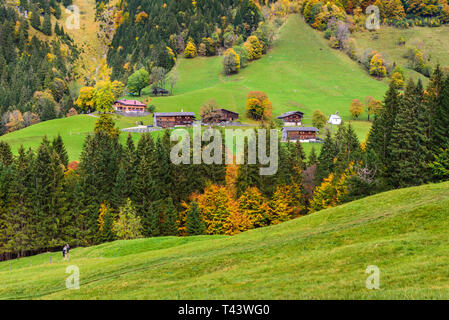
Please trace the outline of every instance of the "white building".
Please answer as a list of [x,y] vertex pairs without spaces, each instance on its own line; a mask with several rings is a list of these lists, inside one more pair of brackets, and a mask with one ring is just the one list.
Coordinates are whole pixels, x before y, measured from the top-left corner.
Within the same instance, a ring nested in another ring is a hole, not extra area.
[[336,125],[340,125],[342,121],[341,117],[337,114],[339,113],[337,111],[336,114],[332,114],[329,118],[328,123],[331,124]]

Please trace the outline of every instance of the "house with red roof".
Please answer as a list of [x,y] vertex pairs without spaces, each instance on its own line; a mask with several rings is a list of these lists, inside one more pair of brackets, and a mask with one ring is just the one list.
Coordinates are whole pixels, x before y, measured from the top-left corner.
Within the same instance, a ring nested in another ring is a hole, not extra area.
[[118,112],[145,112],[147,106],[141,102],[136,100],[119,100],[115,102],[113,106],[115,111]]

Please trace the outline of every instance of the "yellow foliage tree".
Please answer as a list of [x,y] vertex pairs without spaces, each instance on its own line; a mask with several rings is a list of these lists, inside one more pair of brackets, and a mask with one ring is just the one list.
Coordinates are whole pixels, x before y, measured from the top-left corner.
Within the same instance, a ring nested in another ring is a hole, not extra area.
[[370,74],[381,78],[386,76],[387,72],[387,71],[384,60],[381,54],[375,52],[370,62],[370,71],[369,69]]
[[262,56],[263,49],[261,44],[259,40],[255,35],[248,37],[248,38],[244,44],[248,52],[249,60],[256,60],[261,58]]
[[91,87],[84,87],[80,89],[79,95],[75,103],[75,105],[79,107],[81,109],[86,111],[90,111],[94,110],[95,103],[94,99],[95,93],[95,88]]
[[197,52],[195,44],[193,42],[189,41],[186,46],[185,49],[184,54],[185,58],[193,58],[195,57]]

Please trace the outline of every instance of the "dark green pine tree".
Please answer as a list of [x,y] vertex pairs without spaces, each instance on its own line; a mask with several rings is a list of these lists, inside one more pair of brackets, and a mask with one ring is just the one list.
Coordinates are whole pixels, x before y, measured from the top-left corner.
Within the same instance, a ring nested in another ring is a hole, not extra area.
[[317,163],[318,161],[316,153],[315,148],[313,145],[309,155],[308,162],[307,162],[309,167],[310,166],[311,166]]
[[40,30],[40,26],[41,24],[40,19],[40,15],[38,11],[34,6],[33,9],[31,12],[31,25],[34,29],[39,30]]
[[268,192],[264,188],[267,184],[262,185],[262,179],[260,173],[260,164],[249,164],[249,150],[248,145],[252,143],[258,143],[255,141],[248,141],[248,139],[245,139],[244,154],[244,163],[240,164],[238,168],[236,180],[236,185],[237,197],[240,197],[248,188],[252,187],[256,187],[260,190],[265,194]]
[[0,163],[6,166],[8,166],[12,164],[13,162],[13,155],[11,151],[10,145],[6,142],[2,141],[0,141]]
[[359,141],[357,136],[351,124],[347,124],[349,125],[343,131],[342,143],[338,157],[338,161],[337,165],[339,168],[339,172],[341,173],[347,168],[350,163],[357,164],[361,160],[362,154]]
[[423,106],[423,95],[421,85],[415,86],[412,80],[408,84],[393,127],[389,149],[391,158],[388,171],[391,173],[390,184],[394,187],[406,187],[421,184],[426,181],[426,177],[427,173],[425,159],[427,155],[425,136],[425,126],[420,125],[420,121],[424,118],[422,114],[426,110]]
[[426,120],[428,127],[427,137],[431,139],[430,141],[431,145],[431,149],[434,153],[439,151],[439,148],[437,146],[439,142],[434,140],[438,140],[438,136],[435,131],[435,124],[439,121],[438,115],[441,104],[442,92],[444,84],[444,75],[439,65],[437,65],[426,89],[427,93],[427,115]]
[[45,14],[41,29],[44,34],[48,36],[51,36],[52,34],[52,29],[51,18],[50,14]]
[[54,139],[52,143],[52,146],[55,151],[58,155],[61,162],[66,168],[68,164],[68,155],[64,144],[61,136],[58,134],[57,138]]
[[337,155],[337,147],[331,135],[330,131],[327,131],[322,148],[320,154],[318,158],[318,162],[317,167],[315,173],[315,185],[320,185],[323,179],[328,177],[330,173],[334,171],[335,165],[334,160]]
[[163,199],[163,208],[161,220],[161,235],[166,236],[176,236],[178,233],[178,215],[172,200],[169,196],[168,198]]
[[388,180],[391,175],[388,170],[391,159],[389,151],[391,151],[389,147],[391,140],[392,129],[394,125],[397,113],[401,102],[401,98],[398,91],[394,85],[391,84],[386,94],[382,110],[380,116],[376,117],[371,128],[366,148],[367,152],[370,152],[372,156],[370,166],[374,170],[381,176]]
[[62,241],[59,232],[60,222],[66,211],[64,205],[65,200],[63,191],[64,171],[60,164],[59,157],[50,145],[49,142],[45,136],[42,142],[38,149],[37,153],[35,169],[36,193],[36,197],[35,210],[38,221],[36,225],[37,231],[37,236],[41,248],[46,249],[61,245]]
[[125,190],[127,197],[130,197],[133,192],[137,169],[136,170],[137,164],[137,158],[136,149],[131,134],[129,134],[127,138],[126,145],[123,150],[122,157],[122,164],[126,181]]
[[126,188],[127,183],[125,175],[125,172],[122,165],[121,164],[118,172],[117,175],[112,192],[112,196],[110,201],[113,208],[117,210],[121,207],[126,204],[127,195]]
[[[18,257],[23,256],[29,251],[41,249],[35,244],[36,236],[34,227],[37,222],[33,209],[34,203],[34,179],[33,175],[34,155],[30,149],[27,153],[23,147],[19,147],[17,159],[13,164],[15,176],[13,182],[8,189],[11,206],[8,211],[7,232],[8,243],[7,244],[9,251],[16,253]],[[0,181],[4,181],[1,177]]]
[[164,199],[160,199],[155,201],[151,203],[151,206],[146,210],[148,210],[142,219],[142,223],[144,231],[144,235],[147,237],[157,237],[162,235],[161,224],[161,218],[163,214],[164,206]]
[[150,199],[153,201],[165,198],[177,193],[177,189],[179,186],[174,185],[173,169],[172,167],[173,165],[170,160],[170,140],[168,131],[167,130],[163,137],[158,139],[156,143],[155,150],[155,154],[156,160],[153,167],[151,171],[152,185],[150,195]]
[[201,215],[200,209],[199,208],[197,202],[193,201],[190,205],[190,207],[187,213],[186,220],[186,229],[187,235],[192,236],[197,235],[201,235],[205,233],[205,225]]
[[435,112],[434,120],[432,121],[433,127],[431,139],[432,145],[432,149],[434,154],[438,154],[441,148],[446,148],[449,144],[449,84],[449,76],[447,76],[444,82],[436,103],[437,105]]

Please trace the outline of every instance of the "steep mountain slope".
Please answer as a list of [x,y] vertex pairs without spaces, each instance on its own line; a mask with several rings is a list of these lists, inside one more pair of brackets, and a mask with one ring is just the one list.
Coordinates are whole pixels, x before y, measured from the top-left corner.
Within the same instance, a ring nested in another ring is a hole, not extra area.
[[[45,254],[13,261],[0,263],[0,298],[89,299],[99,298],[120,299],[294,299],[342,299],[449,298],[448,244],[449,210],[449,182],[387,192],[303,217],[279,225],[250,231],[233,237],[209,236],[186,238],[158,238],[108,243],[96,247],[72,249],[70,262],[62,262],[60,253]],[[66,268],[69,264],[80,267],[81,290],[65,290]],[[380,290],[369,290],[365,287],[366,267],[374,265],[380,269]]]
[[387,84],[371,78],[357,63],[352,61],[342,53],[331,49],[321,35],[308,26],[299,15],[292,15],[282,29],[278,40],[275,44],[274,48],[259,60],[252,63],[238,74],[230,77],[221,76],[222,65],[222,57],[186,59],[179,59],[177,70],[180,79],[175,87],[175,96],[154,98],[152,102],[156,107],[158,111],[180,111],[180,108],[198,113],[202,103],[211,98],[215,98],[220,106],[239,112],[243,117],[245,112],[246,96],[250,90],[260,90],[266,92],[273,103],[273,115],[278,115],[286,111],[300,107],[309,119],[314,109],[319,109],[328,115],[338,110],[346,120],[350,118],[349,109],[350,102],[357,98],[362,100],[369,95],[381,100],[386,90]]

